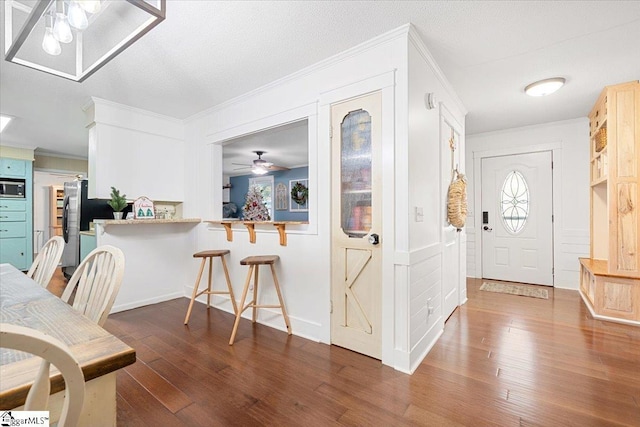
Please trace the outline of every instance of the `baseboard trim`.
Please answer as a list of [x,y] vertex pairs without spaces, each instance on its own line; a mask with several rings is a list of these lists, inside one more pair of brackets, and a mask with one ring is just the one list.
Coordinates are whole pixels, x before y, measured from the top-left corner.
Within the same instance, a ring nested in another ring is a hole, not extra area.
[[[411,352],[410,357],[411,360],[409,370],[411,375],[416,370],[439,339],[442,335],[445,329],[440,328],[435,335],[429,340],[431,334],[427,333],[414,347]],[[414,358],[414,354],[419,351],[419,355]],[[441,321],[434,323],[434,327],[438,325]]]
[[179,298],[184,296],[184,294],[178,292],[163,295],[150,298],[113,306],[110,313],[115,313],[119,312],[133,309],[148,305],[150,305],[175,299]]
[[[315,342],[322,342],[321,338],[322,334],[322,324],[299,318],[288,313],[291,326],[292,334]],[[281,311],[277,309],[262,308],[258,310],[256,322],[284,332],[287,332]],[[234,313],[229,296],[220,295],[212,295],[211,302],[211,307],[221,310],[233,315]],[[251,311],[247,310],[242,315],[243,319],[251,320]],[[204,295],[196,299],[196,302],[206,305],[206,296]],[[188,294],[191,295],[192,289],[190,287]],[[184,294],[180,296],[191,299]]]
[[587,297],[582,290],[578,290],[579,293],[584,303],[591,315],[595,320],[609,321],[633,326],[640,326],[640,322],[632,320],[623,319],[607,316],[596,314],[591,305]]

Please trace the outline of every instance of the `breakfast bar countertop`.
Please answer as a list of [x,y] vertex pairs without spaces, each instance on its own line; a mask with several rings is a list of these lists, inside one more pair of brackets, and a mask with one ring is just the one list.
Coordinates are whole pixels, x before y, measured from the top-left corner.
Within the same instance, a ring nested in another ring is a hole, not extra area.
[[97,225],[107,226],[112,225],[125,225],[158,224],[169,224],[192,223],[200,223],[202,219],[198,218],[182,218],[178,219],[123,219],[119,220],[103,219],[95,219],[94,222]]
[[208,220],[204,222],[212,224],[217,224],[222,225],[225,229],[227,237],[227,241],[232,241],[233,239],[232,224],[243,224],[247,229],[249,233],[250,243],[256,243],[256,238],[255,225],[269,224],[275,226],[279,234],[280,240],[280,245],[285,246],[287,245],[287,238],[285,229],[287,225],[305,225],[310,223],[307,221],[248,221],[231,218],[232,219],[227,218],[220,220]]

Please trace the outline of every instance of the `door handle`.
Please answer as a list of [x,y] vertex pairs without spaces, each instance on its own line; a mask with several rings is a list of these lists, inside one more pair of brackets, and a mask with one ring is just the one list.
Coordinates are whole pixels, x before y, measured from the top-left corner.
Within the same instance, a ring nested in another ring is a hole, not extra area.
[[483,228],[483,230],[491,232],[492,230],[493,229],[485,225]]
[[369,237],[369,242],[373,245],[378,245],[380,242],[379,235],[377,234],[371,234]]

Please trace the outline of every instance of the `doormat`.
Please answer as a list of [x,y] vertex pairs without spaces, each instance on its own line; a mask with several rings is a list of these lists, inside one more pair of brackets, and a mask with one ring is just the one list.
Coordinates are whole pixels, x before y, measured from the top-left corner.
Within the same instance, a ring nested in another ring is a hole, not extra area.
[[499,293],[531,297],[535,298],[548,299],[548,290],[539,288],[521,285],[488,282],[484,282],[480,288],[481,291],[485,291]]

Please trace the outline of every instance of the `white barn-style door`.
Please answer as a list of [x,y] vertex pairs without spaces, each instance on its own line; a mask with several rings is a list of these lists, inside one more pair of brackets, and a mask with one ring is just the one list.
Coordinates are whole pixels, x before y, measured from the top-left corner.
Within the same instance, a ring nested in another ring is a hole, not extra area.
[[332,284],[331,343],[378,359],[382,357],[381,310],[382,275],[381,260],[383,240],[381,226],[382,196],[381,185],[381,92],[371,94],[331,105],[332,147],[332,221],[331,225],[332,241]]

